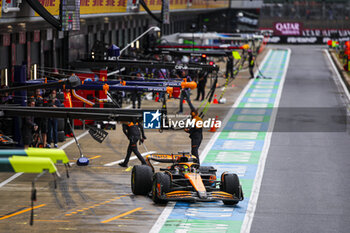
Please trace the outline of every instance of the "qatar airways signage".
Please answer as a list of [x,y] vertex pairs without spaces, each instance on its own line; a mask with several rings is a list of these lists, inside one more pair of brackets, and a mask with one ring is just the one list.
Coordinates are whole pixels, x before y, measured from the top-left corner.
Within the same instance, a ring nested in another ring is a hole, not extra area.
[[298,36],[302,34],[302,23],[294,22],[275,22],[274,25],[273,32],[274,30],[274,35],[278,36],[282,36],[286,35],[291,36]]

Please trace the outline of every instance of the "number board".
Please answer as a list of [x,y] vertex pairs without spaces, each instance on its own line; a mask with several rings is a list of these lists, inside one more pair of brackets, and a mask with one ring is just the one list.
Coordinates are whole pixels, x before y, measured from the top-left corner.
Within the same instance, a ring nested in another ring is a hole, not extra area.
[[61,30],[64,31],[73,31],[80,30],[80,0],[61,0],[60,11]]

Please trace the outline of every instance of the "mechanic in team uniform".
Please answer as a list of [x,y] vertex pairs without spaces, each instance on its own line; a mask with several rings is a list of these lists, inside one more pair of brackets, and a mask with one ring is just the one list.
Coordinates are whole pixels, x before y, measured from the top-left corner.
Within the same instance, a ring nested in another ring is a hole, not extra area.
[[132,152],[136,155],[143,165],[146,165],[146,162],[138,150],[137,146],[137,142],[140,141],[142,144],[146,138],[143,127],[141,122],[127,122],[122,124],[124,134],[128,137],[129,141],[129,145],[127,150],[127,154],[125,158],[124,162],[118,164],[122,167],[128,167],[128,163]]
[[[142,93],[140,92],[134,91],[131,96],[132,104],[132,108],[135,109],[136,107],[136,99],[138,103],[137,108],[140,109],[141,107],[141,103],[142,99],[141,97]],[[143,78],[141,73],[139,72],[137,72],[136,75],[136,79],[132,78],[131,80],[136,80],[134,81],[143,80],[145,79]]]
[[[27,116],[23,118],[22,129],[22,142],[23,140],[24,149],[28,149],[28,147],[32,144],[33,138],[33,131],[39,130],[38,129],[38,127],[34,120],[34,117],[32,116]],[[29,98],[27,102],[29,107],[35,107],[35,99],[33,98]]]
[[[184,88],[181,92],[180,97],[179,110],[178,114],[182,114],[183,112],[183,100],[185,99],[185,95],[187,95],[189,99],[190,97],[190,88]],[[192,80],[190,76],[186,74],[188,73],[187,72],[186,70],[182,70],[179,76],[178,77],[182,79],[186,79],[187,82],[191,82]]]
[[[48,119],[46,118],[42,118],[38,117],[34,119],[35,122],[38,126],[41,133],[42,138],[42,142],[44,146],[46,145],[47,141],[48,123]],[[46,100],[42,97],[40,89],[36,89],[35,94],[36,95],[32,97],[35,101],[35,106],[38,107],[46,107]]]
[[233,69],[234,71],[234,67],[233,60],[234,62],[232,55],[229,55],[227,60],[226,67],[226,78],[230,76],[230,78],[234,78],[234,74]]
[[198,74],[197,91],[197,96],[195,100],[199,101],[201,95],[201,101],[203,101],[205,97],[205,88],[207,80],[208,73],[206,72],[201,72]]
[[248,50],[248,57],[249,55],[248,59],[249,67],[250,79],[253,79],[254,77],[254,70],[255,60],[255,56],[253,54],[252,50]]
[[[7,104],[13,104],[14,102],[12,94],[11,96],[8,92],[4,92],[6,93],[0,94],[1,99],[0,97],[0,104],[4,105]],[[1,89],[7,89],[10,88],[6,85],[3,85],[2,84]]]
[[[199,152],[198,152],[200,144],[201,144],[203,137],[202,127],[197,128],[197,124],[195,123],[195,126],[191,128],[187,129],[184,130],[191,135],[188,136],[191,138],[191,154],[197,157],[198,163],[198,164],[200,163],[199,156]],[[195,119],[195,122],[200,121],[204,121],[199,117],[197,110],[193,110],[192,109],[191,114],[192,119]]]
[[[51,143],[54,142],[54,147],[57,148],[58,148],[58,122],[57,118],[49,118],[48,120],[47,143],[46,147],[49,148],[51,148]],[[61,102],[60,101],[57,97],[57,92],[55,89],[51,91],[51,92],[48,99],[48,107],[59,107],[61,106]]]
[[[63,104],[65,108],[71,108],[73,107],[71,93],[70,89],[64,89],[64,100]],[[73,133],[69,124],[68,125],[68,120],[71,125],[73,123],[73,119],[69,118],[70,119],[66,118],[68,119],[65,119],[65,127],[64,129],[66,137],[73,137]]]

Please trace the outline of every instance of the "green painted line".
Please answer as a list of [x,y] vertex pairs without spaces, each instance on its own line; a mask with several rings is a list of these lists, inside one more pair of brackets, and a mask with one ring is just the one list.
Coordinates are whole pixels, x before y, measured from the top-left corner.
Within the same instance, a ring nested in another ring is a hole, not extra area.
[[252,192],[254,181],[254,179],[241,179],[240,182],[242,186],[242,188],[244,191],[244,197],[248,199],[249,198],[250,198]]
[[221,132],[220,136],[219,134],[219,139],[243,139],[247,140],[252,139],[260,140],[264,140],[266,135],[266,132],[242,132],[232,131],[230,132]]
[[273,106],[273,104],[267,103],[239,103],[238,108],[272,108]]
[[255,89],[278,89],[279,85],[261,85],[257,84],[259,85],[252,85],[252,87],[250,88]]
[[247,97],[262,98],[275,98],[276,96],[276,94],[272,93],[248,93],[243,97]]
[[257,164],[259,160],[261,152],[257,151],[227,151],[211,150],[204,161],[204,163],[215,163],[220,164],[220,163],[224,164],[231,163],[252,164]]
[[242,221],[238,221],[208,220],[192,220],[168,219],[164,226],[159,233],[176,233],[180,232],[193,233],[220,233],[235,232],[239,232],[241,228]]
[[269,122],[270,118],[270,116],[248,115],[232,115],[232,116],[229,121],[242,122]]

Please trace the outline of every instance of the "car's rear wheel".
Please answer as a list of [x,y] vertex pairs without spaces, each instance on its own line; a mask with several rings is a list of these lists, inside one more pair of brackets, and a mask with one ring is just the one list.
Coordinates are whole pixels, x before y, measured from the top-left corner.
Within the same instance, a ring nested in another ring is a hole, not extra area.
[[153,179],[152,194],[152,198],[155,204],[165,204],[169,201],[162,199],[162,195],[170,191],[171,181],[169,175],[159,172],[155,174]]
[[152,180],[153,172],[150,166],[144,165],[135,165],[132,170],[131,180],[131,184],[132,192],[136,195],[146,195],[151,191],[152,185]]
[[[223,174],[222,178],[221,185],[220,189],[225,192],[232,194],[234,197],[239,198],[242,196],[242,191],[238,175],[236,174],[229,173],[227,174]],[[240,201],[227,200],[223,200],[223,203],[226,205],[235,205]]]

